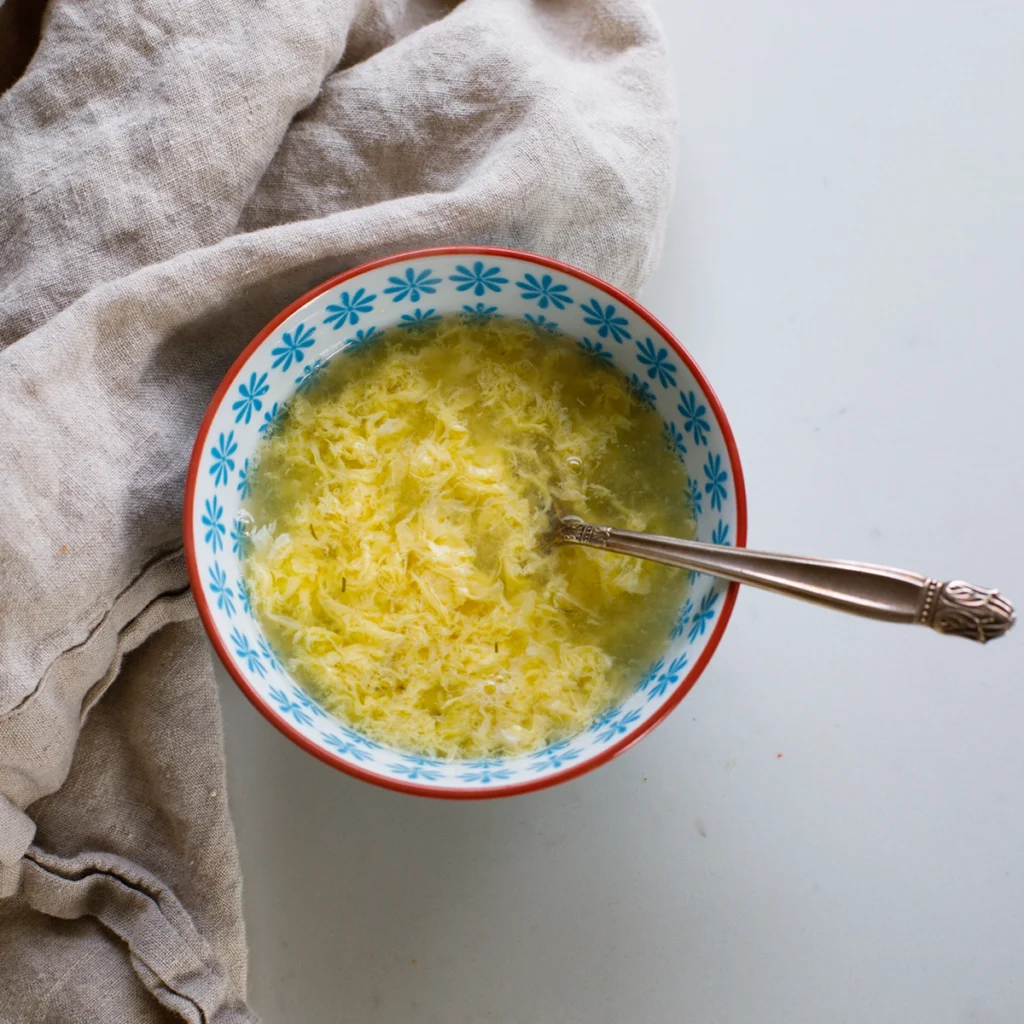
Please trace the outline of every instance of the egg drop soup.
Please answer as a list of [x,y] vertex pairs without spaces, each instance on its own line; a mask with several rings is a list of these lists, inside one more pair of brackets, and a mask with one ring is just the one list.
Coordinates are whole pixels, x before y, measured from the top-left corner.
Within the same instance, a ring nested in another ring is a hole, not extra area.
[[243,567],[252,609],[285,668],[323,706],[355,729],[388,746],[444,759],[516,755],[583,731],[606,708],[620,702],[664,648],[687,589],[687,571],[585,547],[550,543],[554,509],[602,524],[685,537],[695,535],[684,466],[665,439],[663,424],[620,373],[568,339],[517,320],[448,318],[416,332],[395,328],[332,358],[283,409],[257,452],[246,509],[252,520]]

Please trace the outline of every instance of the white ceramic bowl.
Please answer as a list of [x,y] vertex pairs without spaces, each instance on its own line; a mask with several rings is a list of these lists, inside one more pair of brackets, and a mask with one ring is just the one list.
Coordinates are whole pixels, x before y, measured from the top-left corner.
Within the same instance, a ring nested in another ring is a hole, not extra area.
[[524,757],[450,762],[435,761],[381,746],[327,713],[283,670],[250,612],[239,563],[241,538],[233,523],[248,489],[248,471],[262,435],[281,407],[329,360],[368,342],[395,324],[413,329],[447,313],[524,318],[575,338],[583,351],[618,368],[664,419],[666,436],[687,467],[701,541],[744,545],[746,536],[746,502],[736,445],[720,404],[693,359],[661,324],[625,293],[581,270],[524,252],[461,245],[395,255],[341,274],[302,296],[265,327],[240,355],[215,393],[198,432],[187,480],[184,513],[184,538],[192,589],[205,628],[224,665],[256,708],[280,730],[316,757],[350,774],[390,788],[425,795],[457,798],[498,796],[531,791],[578,776],[621,753],[667,715],[694,685],[725,631],[738,587],[697,574],[665,651],[622,703],[575,737]]

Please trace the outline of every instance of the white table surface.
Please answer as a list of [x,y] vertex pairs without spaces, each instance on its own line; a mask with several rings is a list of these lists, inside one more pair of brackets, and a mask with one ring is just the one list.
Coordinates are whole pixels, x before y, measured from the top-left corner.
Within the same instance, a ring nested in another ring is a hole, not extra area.
[[[1024,1022],[1024,628],[988,648],[921,630],[872,624],[746,590],[713,663],[678,710],[634,750],[581,780],[536,795],[466,806],[387,793],[324,767],[273,730],[222,675],[230,792],[245,877],[252,1003],[269,1024],[621,1024],[759,1024]],[[1017,0],[864,0],[860,3],[662,0],[682,113],[678,187],[663,260],[641,298],[685,341],[716,385],[735,430],[747,478],[751,545],[873,560],[997,586],[1024,604],[1024,59],[1024,5]]]

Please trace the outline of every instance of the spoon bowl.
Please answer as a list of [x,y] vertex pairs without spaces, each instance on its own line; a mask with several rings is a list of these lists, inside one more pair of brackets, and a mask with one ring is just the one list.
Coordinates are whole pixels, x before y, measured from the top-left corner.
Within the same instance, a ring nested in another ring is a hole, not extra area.
[[242,575],[244,529],[239,520],[259,442],[293,394],[313,382],[327,363],[375,342],[385,329],[397,326],[413,332],[447,314],[529,320],[545,336],[568,335],[587,356],[622,373],[638,398],[661,415],[666,442],[686,466],[690,488],[677,499],[692,504],[699,540],[725,548],[746,543],[746,502],[738,451],[722,406],[695,361],[665,327],[631,297],[584,271],[527,252],[464,246],[406,252],[350,270],[313,289],[275,317],[244,349],[214,394],[195,441],[185,494],[184,537],[190,579],[199,613],[215,650],[242,691],[273,725],[315,757],[355,777],[407,793],[450,798],[477,798],[525,793],[578,777],[623,752],[665,718],[695,684],[725,632],[738,586],[708,575],[692,573],[689,593],[663,650],[623,700],[582,733],[527,756],[441,762],[380,745],[335,718],[315,702],[280,663],[250,610]]

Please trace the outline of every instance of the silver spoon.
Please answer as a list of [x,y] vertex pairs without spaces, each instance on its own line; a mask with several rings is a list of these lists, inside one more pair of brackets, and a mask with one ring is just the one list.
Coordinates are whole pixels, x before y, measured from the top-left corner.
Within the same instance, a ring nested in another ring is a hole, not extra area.
[[962,636],[984,643],[1004,634],[1015,622],[1013,604],[996,590],[988,590],[960,580],[943,583],[917,573],[865,563],[776,554],[691,541],[592,524],[574,516],[562,516],[556,520],[554,542],[580,544],[698,571],[873,619],[930,626],[939,632]]

